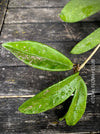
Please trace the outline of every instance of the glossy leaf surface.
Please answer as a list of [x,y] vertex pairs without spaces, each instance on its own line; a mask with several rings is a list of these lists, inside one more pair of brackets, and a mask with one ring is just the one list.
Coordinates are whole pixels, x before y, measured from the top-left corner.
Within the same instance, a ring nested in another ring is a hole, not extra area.
[[71,2],[70,0],[62,10],[60,14],[60,17],[63,21],[68,22],[77,22],[86,18],[94,14],[99,11],[100,11],[100,0],[71,0]]
[[100,43],[100,28],[99,28],[93,32],[81,41],[72,49],[71,53],[74,54],[80,54],[85,52],[88,51],[96,46]]
[[80,78],[80,79],[78,83],[76,83],[80,85],[78,87],[75,91],[75,92],[74,96],[72,100],[72,102],[67,113],[64,117],[66,121],[67,124],[72,126],[76,124],[80,119],[84,113],[85,111],[86,106],[87,94],[87,88],[85,83],[81,77]]
[[61,81],[56,84],[55,84],[48,88],[44,90],[35,96],[31,98],[25,102],[19,107],[19,111],[26,114],[34,114],[43,112],[53,108],[54,107],[65,101],[70,95],[71,97],[71,95],[77,87],[77,83],[79,79],[79,73],[77,73],[68,77],[62,81]]
[[11,52],[19,59],[30,66],[40,69],[44,70],[53,71],[64,71],[72,69],[73,65],[73,63],[66,57],[62,54],[56,50],[44,44],[38,42],[32,41],[20,41],[18,42],[10,42],[2,44],[2,46],[9,50]]

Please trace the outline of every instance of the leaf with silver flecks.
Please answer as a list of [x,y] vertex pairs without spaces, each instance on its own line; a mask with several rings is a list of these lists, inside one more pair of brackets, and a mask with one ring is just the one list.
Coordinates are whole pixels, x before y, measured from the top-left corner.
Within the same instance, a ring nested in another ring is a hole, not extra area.
[[2,44],[3,48],[4,47],[15,55],[17,58],[30,66],[43,70],[54,71],[64,71],[72,69],[73,65],[73,63],[65,56],[56,50],[44,44],[38,42],[32,41],[19,41],[17,42],[10,42]]
[[72,94],[75,90],[76,88],[77,90],[77,84],[79,80],[79,73],[75,73],[77,74],[74,74],[68,77],[62,81],[59,82],[44,90],[32,98],[31,98],[25,102],[19,107],[19,111],[26,114],[34,114],[43,112],[53,108],[63,102],[72,95]]

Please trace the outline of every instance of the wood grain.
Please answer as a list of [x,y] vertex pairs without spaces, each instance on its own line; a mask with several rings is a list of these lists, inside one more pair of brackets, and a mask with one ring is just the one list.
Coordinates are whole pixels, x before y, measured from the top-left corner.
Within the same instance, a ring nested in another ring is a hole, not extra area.
[[[62,8],[31,8],[31,11],[30,8],[22,8],[24,9],[18,8],[14,8],[16,9],[10,8],[7,13],[6,20],[5,18],[5,23],[10,23],[8,24],[15,23],[37,23],[52,22],[60,22],[62,21],[59,16],[60,12],[61,12]],[[100,12],[99,12],[94,15],[86,19],[82,20],[83,21],[88,22],[96,20],[96,21],[100,21]]]
[[41,24],[37,23],[38,24],[31,23],[33,24],[13,24],[7,25],[5,24],[1,34],[0,40],[1,42],[5,42],[19,40],[32,40],[40,42],[47,41],[45,42],[50,41],[48,42],[53,41],[68,41],[73,40],[71,35],[68,30],[67,28],[65,31],[65,28],[63,24],[59,23],[39,23]]
[[40,23],[47,22],[61,22],[61,20],[59,16],[59,14],[62,8],[32,8],[31,11],[29,7],[28,9],[26,8],[22,9],[16,8],[18,9],[10,9],[8,10],[6,18],[5,23],[38,23],[42,22]]
[[57,118],[64,114],[67,110],[66,108],[68,104],[69,101],[70,104],[70,100],[57,107],[53,109],[43,113],[34,115],[25,115],[18,112],[18,107],[28,98],[7,99],[0,99],[0,133],[3,134],[5,133],[10,134],[28,134],[26,133],[33,134],[54,134],[71,133],[71,134],[76,132],[76,133],[80,132],[78,133],[84,132],[82,133],[89,132],[96,132],[96,134],[100,132],[100,126],[99,128],[100,120],[100,108],[99,110],[100,104],[100,95],[96,95],[95,97],[95,104],[92,104],[91,102],[91,98],[89,95],[87,103],[87,108],[85,113],[81,119],[78,123],[78,124],[72,127],[66,125],[65,121],[59,122]]
[[7,8],[8,2],[8,0],[0,0],[0,32],[1,32],[2,27],[5,16]]
[[77,23],[68,24],[69,28],[70,31],[74,39],[75,40],[80,41],[81,40],[88,35],[98,28],[100,27],[100,22],[96,21],[92,23],[87,22],[83,22]]
[[18,1],[14,0],[10,0],[9,7],[10,8],[24,8],[29,7],[27,8],[34,7],[48,7],[46,8],[50,7],[54,7],[52,8],[59,7],[63,7],[67,2],[68,4],[69,0],[61,0],[63,1],[59,0],[33,0],[35,1],[31,0],[23,0],[25,1],[21,0],[16,0]]
[[[5,66],[5,67],[0,68],[0,95],[33,95],[56,83],[73,74],[73,71],[71,71],[65,72],[67,71],[61,72],[52,72],[40,70],[27,66],[26,67],[20,66],[9,67]],[[80,73],[81,77],[82,76],[86,83],[88,88],[88,93],[92,93],[92,83],[91,83],[93,72],[90,65],[87,65]],[[95,74],[94,79],[95,79],[94,83],[95,93],[100,93],[99,87],[100,87],[99,79],[100,69],[100,65],[97,65],[95,68],[94,72]]]
[[30,24],[26,23],[28,24],[5,24],[2,31],[0,38],[1,43],[4,42],[12,41],[25,40],[32,40],[40,42],[46,41],[44,42],[51,42],[58,41],[56,42],[63,41],[79,41],[86,37],[88,35],[92,32],[98,28],[99,28],[100,24],[99,22],[93,22],[85,23],[87,22],[77,23],[70,24],[64,23],[55,23],[51,22],[53,23],[41,23],[33,24],[35,23]]

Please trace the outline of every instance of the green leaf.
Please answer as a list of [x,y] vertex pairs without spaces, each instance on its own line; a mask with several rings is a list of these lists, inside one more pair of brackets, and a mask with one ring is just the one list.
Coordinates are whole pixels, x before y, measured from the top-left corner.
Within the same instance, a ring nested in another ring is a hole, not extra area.
[[9,50],[11,52],[19,59],[30,66],[43,70],[54,71],[64,71],[72,69],[73,65],[73,63],[66,57],[62,54],[56,50],[44,44],[38,42],[32,41],[21,41],[17,42],[10,42],[2,44],[2,46]]
[[100,0],[71,0],[62,10],[59,16],[60,16],[61,19],[66,22],[77,22],[90,16],[94,14],[99,11],[100,11]]
[[44,90],[35,96],[31,98],[25,102],[19,107],[19,111],[26,114],[34,114],[43,112],[53,108],[63,102],[69,97],[71,96],[71,95],[77,87],[77,83],[79,79],[79,73],[77,73],[68,77],[62,81],[61,81],[56,84],[55,84],[48,88]]
[[68,111],[63,118],[59,119],[62,120],[64,117],[65,119],[67,124],[71,126],[75,125],[80,119],[84,113],[85,111],[86,106],[87,94],[87,88],[85,83],[81,77],[80,77],[79,81],[80,82],[76,83],[80,85],[76,87],[78,87],[75,91],[74,98],[73,96],[72,102],[70,106]]
[[99,28],[93,32],[81,41],[72,49],[71,53],[74,54],[80,54],[85,52],[93,48],[99,44],[100,42],[100,28]]

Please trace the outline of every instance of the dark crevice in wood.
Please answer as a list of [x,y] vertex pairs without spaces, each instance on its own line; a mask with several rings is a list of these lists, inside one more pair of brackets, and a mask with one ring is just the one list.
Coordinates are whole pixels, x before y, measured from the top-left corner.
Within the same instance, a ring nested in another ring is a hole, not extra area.
[[8,9],[31,9],[32,8],[37,9],[41,9],[45,8],[49,9],[60,8],[62,9],[64,7],[59,7],[61,6],[57,7],[8,7]]
[[[99,24],[100,26],[100,20],[99,22],[97,21],[90,22],[92,21],[88,22],[90,21],[84,22],[80,21],[82,22],[72,23],[73,24],[69,23],[68,23],[60,21],[58,22],[59,21],[55,22],[41,22],[37,24],[47,24],[45,23],[49,24],[47,23],[52,24],[56,24],[54,23],[59,24],[68,24],[72,26],[75,25],[79,25],[80,27],[80,24],[85,24],[83,25],[88,24],[90,23],[91,25],[92,23]],[[23,24],[21,23],[6,23],[7,25],[14,24]],[[26,24],[35,24],[33,23],[29,22],[31,23],[27,22]]]
[[95,95],[100,95],[100,93],[95,93]]
[[5,8],[6,8],[5,11],[2,21],[2,23],[0,31],[0,36],[3,28],[3,27],[6,16],[6,14],[8,9],[9,1],[11,0],[7,0],[7,4]]
[[[24,23],[26,22],[22,23],[5,23],[5,25],[9,25],[18,24],[65,24],[72,25],[69,23],[65,23],[67,22],[58,21],[60,22],[37,22],[39,23],[35,22],[28,22]],[[90,21],[85,22],[79,21],[81,22],[77,22],[77,24],[75,23],[73,23],[73,25],[76,24],[76,25],[80,24],[84,24],[84,26],[86,22],[86,24],[91,23],[91,24],[94,23],[99,24],[100,26],[100,21],[92,21],[88,22]]]
[[6,68],[10,67],[12,68],[15,67],[13,68],[22,67],[30,67],[27,65],[7,65],[5,66],[0,66],[0,68]]
[[5,25],[12,25],[16,24],[14,25],[19,24],[23,24],[21,25],[26,24],[24,25],[31,24],[64,24],[62,23],[66,24],[68,23],[62,22],[37,22],[39,23],[35,22],[27,22],[25,23],[5,23]]

